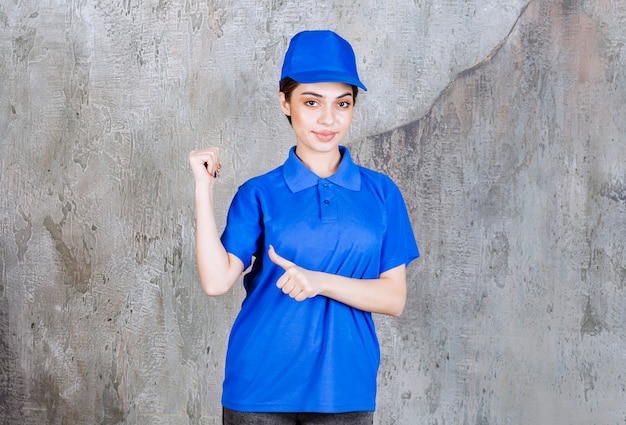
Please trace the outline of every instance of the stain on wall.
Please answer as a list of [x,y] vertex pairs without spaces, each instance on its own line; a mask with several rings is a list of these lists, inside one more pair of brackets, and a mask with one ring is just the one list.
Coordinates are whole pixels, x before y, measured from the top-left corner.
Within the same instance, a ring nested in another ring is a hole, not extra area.
[[278,107],[276,92],[282,56],[291,35],[302,28],[334,28],[353,42],[368,92],[360,94],[349,145],[358,162],[392,175],[404,193],[423,256],[408,269],[409,300],[402,318],[376,317],[382,352],[376,424],[623,424],[625,416],[626,276],[626,108],[626,8],[620,0],[416,2],[266,2],[221,0],[17,2],[0,0],[0,188],[0,423],[13,424],[218,424],[227,335],[242,298],[241,286],[219,299],[208,298],[200,289],[195,267],[193,184],[187,161],[188,150],[211,144],[222,146],[224,167],[217,191],[219,226],[224,224],[227,206],[240,183],[281,163],[294,139]]

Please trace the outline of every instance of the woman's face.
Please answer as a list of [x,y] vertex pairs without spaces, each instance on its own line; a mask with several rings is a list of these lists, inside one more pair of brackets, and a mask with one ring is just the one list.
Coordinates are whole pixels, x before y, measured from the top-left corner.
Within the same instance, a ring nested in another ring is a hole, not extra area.
[[322,153],[332,151],[337,148],[347,133],[353,118],[354,99],[352,86],[341,83],[315,83],[313,84],[300,84],[293,90],[289,102],[285,97],[284,92],[279,94],[281,108],[284,114],[291,117],[291,123],[296,136],[298,153],[305,151]]

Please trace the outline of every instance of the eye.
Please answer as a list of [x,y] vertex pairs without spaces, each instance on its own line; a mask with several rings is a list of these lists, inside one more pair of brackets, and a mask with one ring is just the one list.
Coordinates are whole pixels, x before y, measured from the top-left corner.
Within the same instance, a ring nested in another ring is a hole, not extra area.
[[347,101],[340,101],[338,104],[339,107],[345,109],[350,107],[351,106],[351,102]]
[[311,106],[317,106],[318,104],[318,102],[314,100],[308,100],[304,102],[306,104],[304,105]]

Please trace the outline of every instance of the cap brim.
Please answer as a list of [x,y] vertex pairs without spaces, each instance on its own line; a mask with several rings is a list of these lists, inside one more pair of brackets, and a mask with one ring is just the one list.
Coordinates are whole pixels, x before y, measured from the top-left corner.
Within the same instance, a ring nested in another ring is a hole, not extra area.
[[347,84],[356,86],[367,92],[366,86],[357,78],[350,74],[330,71],[326,72],[314,71],[316,72],[308,72],[298,73],[286,76],[301,84],[310,84],[326,82],[334,82]]

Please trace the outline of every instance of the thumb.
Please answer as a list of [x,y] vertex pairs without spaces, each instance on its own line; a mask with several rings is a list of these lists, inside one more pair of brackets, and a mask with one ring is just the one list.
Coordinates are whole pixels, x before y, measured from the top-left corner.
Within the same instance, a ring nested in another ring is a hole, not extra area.
[[295,264],[277,254],[273,246],[271,245],[270,244],[268,251],[269,258],[271,259],[273,263],[274,263],[285,270],[287,270],[295,266]]

